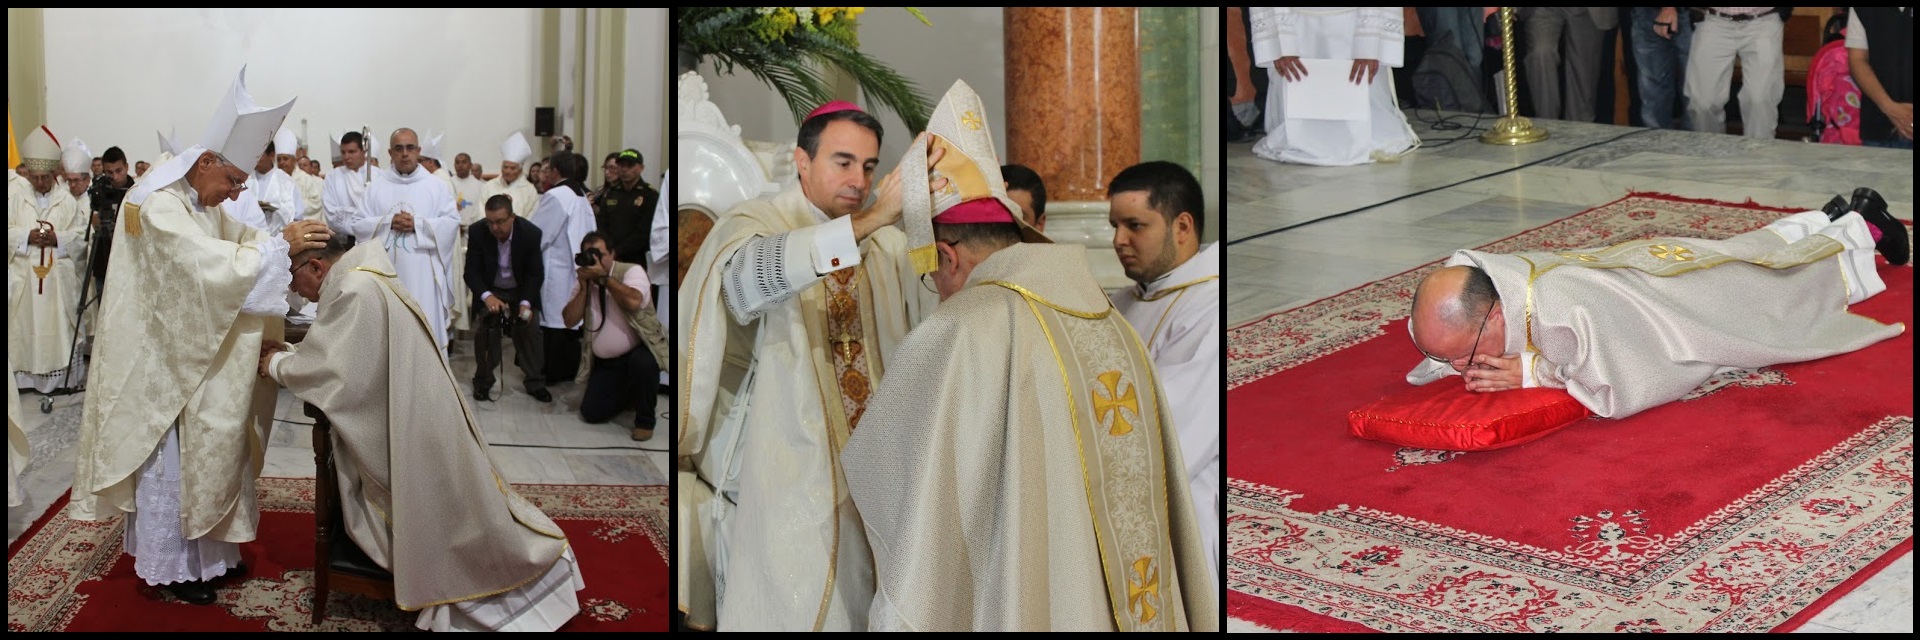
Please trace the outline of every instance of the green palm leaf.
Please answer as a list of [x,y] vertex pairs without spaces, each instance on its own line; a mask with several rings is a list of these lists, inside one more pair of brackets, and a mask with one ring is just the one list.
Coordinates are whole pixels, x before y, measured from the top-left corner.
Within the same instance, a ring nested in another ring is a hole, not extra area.
[[[691,7],[678,9],[677,22],[681,37],[680,48],[698,58],[712,58],[719,73],[730,73],[743,68],[781,95],[798,123],[814,107],[834,98],[820,68],[839,68],[853,78],[867,97],[900,117],[912,131],[924,130],[932,106],[914,83],[883,63],[858,50],[853,30],[843,21],[820,28],[795,27],[782,38],[768,40],[754,29],[760,16],[752,7]],[[909,9],[917,19],[931,27],[931,23],[918,11]]]

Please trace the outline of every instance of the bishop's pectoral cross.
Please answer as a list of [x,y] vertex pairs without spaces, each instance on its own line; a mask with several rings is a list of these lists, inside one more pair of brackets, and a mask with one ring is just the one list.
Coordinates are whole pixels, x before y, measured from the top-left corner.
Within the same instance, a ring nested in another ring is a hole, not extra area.
[[860,338],[844,332],[841,333],[830,340],[844,360],[851,364],[854,355],[853,350],[854,346],[860,344]]

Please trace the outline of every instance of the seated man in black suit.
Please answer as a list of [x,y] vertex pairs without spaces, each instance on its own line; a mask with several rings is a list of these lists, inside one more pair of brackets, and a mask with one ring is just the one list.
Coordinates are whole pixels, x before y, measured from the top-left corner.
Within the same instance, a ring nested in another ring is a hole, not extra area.
[[501,334],[503,329],[511,332],[516,351],[516,362],[525,377],[526,388],[530,395],[541,402],[552,402],[543,373],[543,345],[537,324],[532,320],[539,312],[539,294],[544,278],[540,249],[541,232],[538,227],[512,210],[512,199],[503,194],[490,197],[485,204],[485,218],[468,227],[468,251],[463,277],[473,296],[471,317],[480,319],[475,334],[478,361],[474,379],[473,396],[475,400],[487,401],[495,379],[495,368],[501,364]]

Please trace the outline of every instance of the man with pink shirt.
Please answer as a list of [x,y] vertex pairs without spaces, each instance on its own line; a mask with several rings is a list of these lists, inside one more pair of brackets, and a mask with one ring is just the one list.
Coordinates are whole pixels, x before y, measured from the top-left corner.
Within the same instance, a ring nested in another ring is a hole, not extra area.
[[576,283],[562,313],[564,323],[571,326],[583,320],[593,355],[587,385],[581,403],[581,418],[592,425],[607,422],[630,406],[636,413],[631,439],[644,441],[652,438],[660,368],[629,316],[652,314],[648,275],[640,265],[620,262],[599,231],[586,234],[580,246],[582,256],[592,256],[591,265],[576,268]]

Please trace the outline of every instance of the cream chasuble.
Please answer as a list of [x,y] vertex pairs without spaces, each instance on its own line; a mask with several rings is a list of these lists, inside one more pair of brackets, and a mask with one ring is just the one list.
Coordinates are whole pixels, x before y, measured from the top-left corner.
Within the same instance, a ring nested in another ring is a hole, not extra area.
[[1220,529],[1224,514],[1220,511],[1221,479],[1220,444],[1221,389],[1225,389],[1220,359],[1222,340],[1220,297],[1220,249],[1218,243],[1207,246],[1158,280],[1114,293],[1113,306],[1126,318],[1146,345],[1170,406],[1169,414],[1177,430],[1200,531],[1208,552],[1208,567],[1218,574],[1220,558]]
[[484,203],[494,195],[505,194],[511,198],[515,215],[525,218],[530,218],[542,194],[524,176],[510,185],[503,182],[498,176],[486,182],[481,193],[480,203],[482,207],[482,218],[484,215]]
[[507,486],[489,458],[487,442],[429,326],[430,316],[408,296],[381,246],[367,243],[348,250],[330,270],[322,289],[319,315],[304,340],[291,353],[275,355],[270,372],[302,400],[321,407],[333,424],[338,480],[348,533],[375,563],[394,572],[396,601],[403,610],[420,612],[415,625],[425,629],[553,631],[580,609],[574,592],[584,586],[564,534],[546,515]]
[[[1817,359],[1860,349],[1904,332],[1904,324],[1889,325],[1847,312],[1848,305],[1885,290],[1874,268],[1874,243],[1859,215],[1850,213],[1831,223],[1821,211],[1790,215],[1758,230],[1720,241],[1672,237],[1631,241],[1601,249],[1498,254],[1461,250],[1447,264],[1477,266],[1487,271],[1499,293],[1507,329],[1506,354],[1521,354],[1524,386],[1563,388],[1599,416],[1619,419],[1680,398],[1718,372]],[[1454,373],[1449,365],[1423,362],[1407,375],[1409,383],[1424,384]]]
[[[75,253],[82,246],[90,212],[81,208],[68,191],[57,186],[43,196],[30,188],[10,191],[8,202],[9,279],[19,283],[20,293],[8,305],[8,350],[14,368],[11,374],[15,386],[34,388],[44,393],[65,386],[78,386],[84,369],[67,374],[72,358],[75,314],[81,281]],[[50,224],[58,245],[44,248],[28,245],[28,236],[44,222]]]
[[325,184],[323,180],[303,170],[296,170],[291,177],[300,192],[302,204],[301,209],[303,219],[325,222],[325,211],[322,201],[322,195]]
[[877,589],[870,614],[871,630],[1218,631],[1218,608],[1206,551],[1200,538],[1175,428],[1144,346],[1094,282],[1079,246],[1021,243],[1000,250],[975,267],[965,289],[952,296],[899,346],[862,423],[842,455],[849,490],[860,511],[873,550]]
[[[101,326],[114,328],[98,334],[77,454],[78,460],[69,515],[77,520],[96,521],[135,509],[136,474],[153,458],[167,432],[178,426],[180,525],[182,537],[238,543],[254,539],[257,521],[252,482],[262,463],[278,390],[256,375],[262,339],[280,340],[289,272],[286,241],[234,221],[218,207],[202,208],[183,178],[150,190],[135,188],[118,217],[113,256],[100,309]],[[203,150],[193,146],[174,161],[190,164]],[[164,165],[149,171],[183,174]]]
[[541,229],[541,252],[545,272],[556,276],[545,279],[542,291],[538,292],[541,303],[538,325],[549,328],[578,328],[578,323],[569,327],[562,318],[564,307],[570,298],[577,279],[569,276],[575,272],[574,256],[580,249],[586,235],[596,229],[596,221],[588,200],[565,185],[557,185],[541,195],[536,209],[529,219]]
[[[879,229],[858,245],[861,269],[838,268],[738,323],[724,298],[730,262],[751,258],[741,250],[757,239],[772,240],[784,233],[809,236],[814,228],[824,226],[797,186],[769,198],[746,201],[722,217],[695,259],[677,303],[682,363],[678,368],[681,415],[678,431],[678,605],[696,628],[721,628],[803,631],[864,629],[873,589],[871,557],[861,525],[840,473],[838,454],[851,430],[848,397],[864,393],[841,364],[857,358],[856,371],[872,380],[882,379],[892,350],[930,306],[906,259],[903,234],[891,227]],[[762,256],[764,267],[792,269],[809,261]],[[830,300],[836,290],[855,302],[838,304],[839,318],[830,317]],[[831,284],[825,282],[841,271],[858,272]],[[764,242],[765,251],[781,252],[782,242]],[[835,336],[834,326],[850,333]]]
[[[376,170],[375,179],[362,200],[360,214],[347,224],[357,241],[377,243],[384,247],[399,274],[400,281],[427,317],[442,352],[446,349],[452,308],[457,305],[453,296],[455,236],[460,235],[459,218],[453,197],[443,182],[419,166],[411,174],[403,175],[384,168]],[[393,217],[400,212],[411,213],[415,231],[398,234],[391,229]]]

